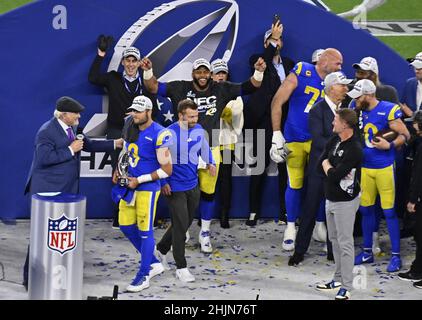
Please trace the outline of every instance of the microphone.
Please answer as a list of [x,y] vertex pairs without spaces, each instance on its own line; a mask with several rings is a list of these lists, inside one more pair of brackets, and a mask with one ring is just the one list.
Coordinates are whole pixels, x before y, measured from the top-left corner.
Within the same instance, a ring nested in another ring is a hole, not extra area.
[[82,140],[84,139],[83,128],[78,127],[77,129],[77,133],[76,138],[78,140]]

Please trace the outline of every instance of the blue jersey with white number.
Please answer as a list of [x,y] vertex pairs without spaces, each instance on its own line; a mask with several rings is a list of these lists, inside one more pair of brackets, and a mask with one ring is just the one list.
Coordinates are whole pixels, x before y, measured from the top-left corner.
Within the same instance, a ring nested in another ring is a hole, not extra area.
[[375,134],[380,131],[389,128],[389,121],[401,118],[402,116],[402,112],[399,105],[385,101],[380,101],[376,107],[369,111],[362,110],[362,119],[364,138],[364,154],[363,167],[377,169],[384,168],[393,164],[395,160],[395,150],[394,148],[387,150],[381,150],[374,147],[371,142]]
[[323,98],[324,94],[323,90],[324,86],[323,80],[318,74],[314,65],[304,62],[298,62],[291,72],[294,72],[297,77],[298,83],[289,100],[289,113],[285,124],[284,135],[287,142],[304,142],[311,139],[311,135],[308,126],[308,116],[310,110],[314,104]]
[[[138,139],[136,142],[132,143],[125,142],[125,147],[130,154],[129,164],[130,162],[129,171],[129,176],[134,177],[138,177],[144,174],[149,174],[160,168],[160,165],[157,158],[156,150],[163,147],[168,147],[172,142],[172,136],[169,130],[166,129],[157,123],[153,121],[150,126],[144,130],[140,130]],[[161,185],[159,180],[139,184],[136,190],[139,191],[156,191],[160,190]]]

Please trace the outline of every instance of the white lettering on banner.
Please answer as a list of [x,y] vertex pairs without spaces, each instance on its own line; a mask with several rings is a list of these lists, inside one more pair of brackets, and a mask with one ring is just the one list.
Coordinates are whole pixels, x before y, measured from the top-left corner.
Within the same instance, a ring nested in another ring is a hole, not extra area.
[[53,276],[52,279],[52,285],[53,289],[60,290],[66,290],[67,288],[67,270],[65,266],[61,265],[56,265],[55,267],[54,265],[52,272]]
[[375,36],[422,36],[422,21],[364,21],[361,23],[354,23],[354,27],[361,29],[366,30]]
[[80,177],[105,177],[110,178],[112,174],[111,159],[110,155],[107,153],[96,152],[98,153],[91,152],[93,153],[82,151],[81,156],[81,162]]
[[65,6],[61,5],[55,5],[52,11],[53,14],[57,14],[53,19],[52,24],[53,28],[57,30],[63,29],[67,29],[67,10]]

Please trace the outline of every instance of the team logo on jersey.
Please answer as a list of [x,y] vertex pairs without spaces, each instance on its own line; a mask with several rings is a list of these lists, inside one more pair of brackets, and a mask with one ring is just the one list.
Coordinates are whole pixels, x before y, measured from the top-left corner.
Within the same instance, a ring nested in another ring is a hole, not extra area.
[[186,95],[187,98],[195,98],[196,96],[196,95],[191,89]]
[[310,70],[307,70],[305,73],[307,77],[311,77],[312,74]]
[[58,219],[54,219],[48,218],[48,247],[50,250],[58,252],[62,255],[73,250],[77,244],[77,230],[78,218],[70,219],[63,213]]

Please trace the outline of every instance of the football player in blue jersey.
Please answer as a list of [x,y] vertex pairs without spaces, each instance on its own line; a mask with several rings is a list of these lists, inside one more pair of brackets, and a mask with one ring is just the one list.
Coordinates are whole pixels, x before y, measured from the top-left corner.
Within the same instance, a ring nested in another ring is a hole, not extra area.
[[[120,229],[131,242],[141,255],[140,269],[132,282],[126,289],[131,292],[138,292],[149,287],[149,279],[164,271],[164,267],[154,255],[154,245],[153,224],[157,202],[160,192],[161,185],[159,180],[166,178],[172,174],[172,162],[168,147],[172,142],[171,132],[153,121],[151,117],[153,103],[147,96],[137,96],[128,110],[133,118],[133,123],[124,134],[125,140],[123,152],[129,153],[128,185],[119,203],[119,221]],[[117,183],[119,177],[117,171],[113,175],[113,182]]]
[[[387,226],[390,237],[392,254],[390,262],[387,268],[387,272],[395,272],[401,269],[400,246],[400,237],[399,222],[394,208],[395,196],[394,170],[395,150],[405,143],[411,137],[405,125],[401,120],[402,112],[399,105],[390,102],[376,100],[376,85],[369,78],[358,81],[348,95],[355,100],[351,103],[351,107],[361,112],[361,116],[364,138],[364,158],[362,166],[361,187],[362,191],[360,211],[362,215],[362,227],[364,242],[364,250],[355,259],[355,266],[364,263],[371,263],[375,260],[372,249],[373,233],[375,221],[375,203],[377,195],[380,194],[381,204],[386,220]],[[389,130],[394,131],[398,136],[389,143],[381,134]]]
[[[285,198],[287,217],[287,227],[284,233],[284,237],[282,246],[284,250],[294,250],[296,234],[295,222],[300,213],[301,193],[303,186],[305,169],[309,156],[311,144],[311,137],[308,126],[308,114],[313,105],[324,97],[324,84],[323,79],[330,73],[341,70],[343,60],[342,55],[339,51],[333,48],[327,48],[321,55],[316,65],[304,62],[298,62],[278,90],[273,99],[271,106],[273,134],[270,153],[271,159],[277,163],[287,160],[288,184],[286,189]],[[285,126],[283,135],[280,129],[282,114],[282,105],[290,99],[289,111]]]

